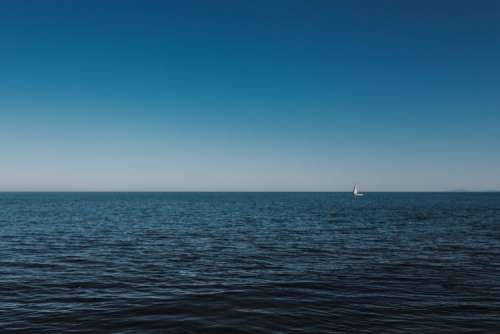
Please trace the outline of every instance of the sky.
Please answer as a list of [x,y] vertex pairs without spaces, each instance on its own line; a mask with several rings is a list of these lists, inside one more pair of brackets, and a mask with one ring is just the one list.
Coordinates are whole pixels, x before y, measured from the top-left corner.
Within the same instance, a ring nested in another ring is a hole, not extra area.
[[500,190],[500,1],[294,1],[208,1],[28,1],[0,0],[0,191],[346,191],[357,183],[362,191]]

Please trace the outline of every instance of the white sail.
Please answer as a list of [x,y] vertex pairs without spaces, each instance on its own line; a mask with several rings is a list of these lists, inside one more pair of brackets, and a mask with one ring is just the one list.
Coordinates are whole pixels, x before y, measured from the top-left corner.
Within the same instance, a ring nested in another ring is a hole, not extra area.
[[355,185],[353,191],[353,196],[356,197],[363,196],[363,194],[358,191],[358,189],[357,185]]

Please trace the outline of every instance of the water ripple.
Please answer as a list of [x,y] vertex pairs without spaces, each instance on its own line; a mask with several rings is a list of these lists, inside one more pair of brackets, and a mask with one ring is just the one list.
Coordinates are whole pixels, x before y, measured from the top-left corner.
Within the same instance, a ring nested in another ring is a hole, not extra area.
[[0,332],[71,333],[313,333],[346,332],[373,333],[422,333],[497,332],[500,325],[500,194],[369,194],[360,200],[354,200],[346,193],[116,193],[0,193]]

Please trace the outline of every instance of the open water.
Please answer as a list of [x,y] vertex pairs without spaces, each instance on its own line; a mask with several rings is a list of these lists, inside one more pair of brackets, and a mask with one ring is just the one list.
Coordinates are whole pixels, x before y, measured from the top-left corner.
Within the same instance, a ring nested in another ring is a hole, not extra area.
[[267,333],[423,333],[500,332],[500,193],[372,193],[355,200],[347,193],[0,193],[0,332],[61,333]]

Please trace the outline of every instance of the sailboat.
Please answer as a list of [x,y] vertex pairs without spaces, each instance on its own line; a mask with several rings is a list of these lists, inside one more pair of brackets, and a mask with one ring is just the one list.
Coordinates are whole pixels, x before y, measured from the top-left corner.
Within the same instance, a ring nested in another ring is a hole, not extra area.
[[359,197],[364,195],[364,194],[359,192],[358,189],[357,185],[355,184],[354,188],[352,194],[353,192],[353,197]]

